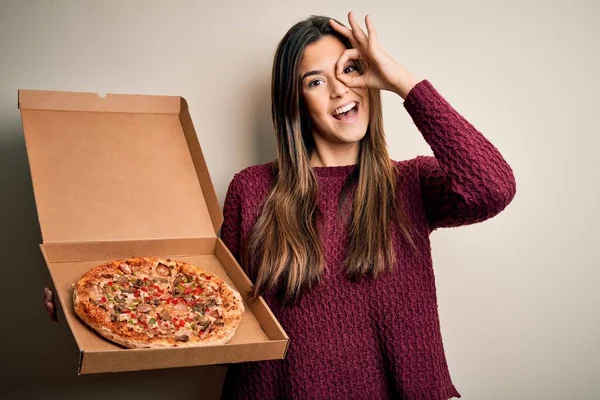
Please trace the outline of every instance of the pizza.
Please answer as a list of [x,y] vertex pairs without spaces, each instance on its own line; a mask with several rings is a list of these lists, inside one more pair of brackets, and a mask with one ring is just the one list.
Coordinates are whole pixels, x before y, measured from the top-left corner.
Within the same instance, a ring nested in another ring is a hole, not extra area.
[[179,261],[154,257],[138,257],[108,262],[97,266],[83,275],[73,287],[73,300],[75,313],[90,327],[104,337],[127,348],[183,347],[226,344],[233,336],[241,320],[244,309],[243,301],[239,293],[220,278],[198,267]]

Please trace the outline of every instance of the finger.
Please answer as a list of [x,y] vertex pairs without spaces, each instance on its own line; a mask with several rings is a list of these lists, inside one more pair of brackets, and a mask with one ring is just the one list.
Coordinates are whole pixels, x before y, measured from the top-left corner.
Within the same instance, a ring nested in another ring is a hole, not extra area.
[[348,39],[351,43],[353,47],[357,47],[357,43],[351,30],[345,26],[340,24],[336,21],[332,19],[330,19],[330,26],[336,31]]
[[52,292],[50,289],[46,288],[44,290],[44,303],[51,302],[52,302],[53,298]]
[[338,75],[343,74],[344,68],[346,64],[349,60],[358,60],[360,55],[359,51],[356,49],[348,49],[344,51],[344,52],[337,62],[336,67],[336,75]]
[[365,33],[359,25],[354,17],[352,10],[348,15],[348,19],[351,27],[352,28],[352,32],[357,41],[361,43],[364,43],[368,41],[368,39]]
[[57,321],[56,309],[55,308],[54,304],[50,303],[47,303],[46,306],[47,312],[52,321]]
[[368,38],[369,42],[376,42],[377,38],[377,33],[374,27],[370,16],[368,14],[365,18],[365,23],[367,28]]
[[343,83],[349,88],[360,88],[367,87],[366,82],[363,76],[353,76],[346,74],[342,74],[337,76],[337,79],[341,81]]

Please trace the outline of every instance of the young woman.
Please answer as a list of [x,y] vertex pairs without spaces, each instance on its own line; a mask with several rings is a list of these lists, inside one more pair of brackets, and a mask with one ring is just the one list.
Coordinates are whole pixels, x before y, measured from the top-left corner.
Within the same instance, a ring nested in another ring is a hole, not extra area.
[[[274,60],[272,80],[272,112],[277,141],[277,161],[247,168],[234,176],[225,199],[222,238],[247,271],[255,285],[253,295],[262,295],[291,339],[285,360],[230,365],[223,391],[223,399],[447,399],[460,396],[451,382],[442,344],[428,234],[437,228],[475,223],[494,216],[507,206],[515,194],[515,181],[510,167],[490,142],[450,106],[427,80],[420,81],[381,49],[370,18],[366,17],[366,34],[349,13],[350,29],[325,17],[313,17],[292,26],[279,45]],[[383,130],[380,90],[392,91],[403,98],[405,107],[436,157],[419,157],[399,163],[389,159]]]
[[[429,81],[416,78],[380,48],[370,17],[366,17],[366,34],[349,13],[350,29],[326,17],[312,17],[293,26],[279,43],[274,60],[272,82],[272,112],[277,142],[277,161],[249,167],[235,175],[226,194],[221,237],[254,282],[253,296],[262,295],[291,339],[286,359],[230,365],[222,393],[223,399],[409,399],[434,400],[460,397],[450,378],[441,337],[429,236],[437,228],[471,224],[485,220],[501,212],[514,197],[516,184],[511,169],[496,148],[437,92]],[[382,123],[381,90],[392,91],[404,99],[404,107],[435,154],[398,162],[389,159]],[[49,291],[44,301],[51,316],[55,310]]]

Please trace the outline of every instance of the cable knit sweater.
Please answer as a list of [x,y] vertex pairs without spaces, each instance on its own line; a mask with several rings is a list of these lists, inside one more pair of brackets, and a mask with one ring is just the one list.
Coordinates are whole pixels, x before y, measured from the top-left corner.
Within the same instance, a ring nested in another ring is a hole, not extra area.
[[[417,84],[406,97],[404,107],[435,154],[396,163],[398,187],[397,195],[402,197],[410,221],[426,240],[420,242],[422,256],[413,255],[398,230],[392,226],[397,261],[393,270],[374,280],[366,278],[352,284],[340,268],[344,258],[347,232],[335,217],[341,189],[344,181],[356,166],[314,167],[319,186],[318,203],[322,216],[317,222],[324,250],[325,270],[321,283],[295,306],[282,306],[269,291],[263,297],[290,338],[286,359],[229,365],[222,395],[223,399],[354,399],[358,400],[403,399],[436,400],[460,397],[451,380],[444,352],[440,329],[429,236],[434,229],[476,223],[490,218],[504,209],[514,197],[516,186],[512,170],[494,146],[447,102],[428,81],[424,80]],[[239,261],[247,238],[260,212],[262,202],[269,192],[272,176],[270,163],[248,167],[235,175],[226,194],[221,238]]]

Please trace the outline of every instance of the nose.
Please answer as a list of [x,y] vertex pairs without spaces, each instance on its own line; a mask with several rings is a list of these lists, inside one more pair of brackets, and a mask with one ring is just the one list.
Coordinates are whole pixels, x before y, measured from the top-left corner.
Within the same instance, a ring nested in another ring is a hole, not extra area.
[[332,83],[331,88],[330,97],[333,99],[337,98],[341,98],[346,94],[348,93],[349,89],[343,82],[338,79],[334,79]]

